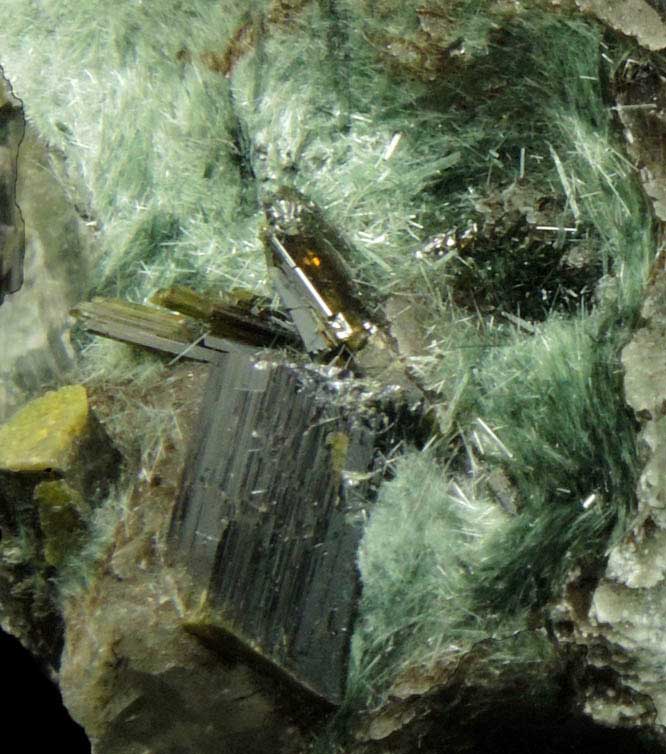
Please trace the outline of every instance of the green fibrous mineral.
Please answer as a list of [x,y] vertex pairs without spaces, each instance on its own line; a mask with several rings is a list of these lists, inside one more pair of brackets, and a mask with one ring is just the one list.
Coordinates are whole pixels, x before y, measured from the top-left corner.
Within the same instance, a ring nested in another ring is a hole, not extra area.
[[71,463],[76,450],[77,442],[85,432],[88,424],[89,409],[86,391],[82,385],[70,385],[55,391],[50,391],[21,408],[9,421],[0,428],[0,469],[12,472],[40,472],[50,470],[63,472]]
[[87,519],[90,513],[90,508],[80,494],[63,480],[41,482],[34,490],[34,500],[38,510],[40,525],[43,538],[43,556],[47,565],[58,567],[73,553],[77,551],[84,542],[87,529]]

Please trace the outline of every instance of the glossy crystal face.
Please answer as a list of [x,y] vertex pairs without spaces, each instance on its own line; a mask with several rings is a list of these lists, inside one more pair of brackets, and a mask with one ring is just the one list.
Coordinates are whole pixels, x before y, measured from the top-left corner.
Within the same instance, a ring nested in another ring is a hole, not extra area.
[[293,318],[306,350],[311,353],[332,350],[344,344],[357,349],[363,342],[369,317],[354,286],[349,268],[342,255],[350,248],[336,230],[326,222],[320,210],[297,191],[282,187],[270,201],[265,202],[265,213],[268,224],[264,242],[266,258],[272,281],[285,307]]

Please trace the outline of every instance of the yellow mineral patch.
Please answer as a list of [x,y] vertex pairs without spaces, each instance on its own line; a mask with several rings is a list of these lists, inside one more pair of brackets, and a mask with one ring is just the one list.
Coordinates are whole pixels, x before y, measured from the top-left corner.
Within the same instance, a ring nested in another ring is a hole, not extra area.
[[64,471],[69,464],[76,441],[85,431],[88,418],[88,403],[86,389],[81,385],[70,385],[55,391],[50,391],[29,403],[21,409],[6,423],[0,427],[0,469],[18,472],[36,472],[50,469]]
[[333,469],[336,474],[341,474],[344,469],[346,464],[349,445],[349,436],[343,432],[330,432],[326,438],[326,445],[329,447],[331,456],[331,464]]

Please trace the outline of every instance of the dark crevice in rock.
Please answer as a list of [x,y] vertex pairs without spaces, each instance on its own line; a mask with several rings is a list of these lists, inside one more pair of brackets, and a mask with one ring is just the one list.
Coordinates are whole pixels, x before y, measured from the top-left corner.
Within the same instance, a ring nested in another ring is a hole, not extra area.
[[17,169],[18,155],[25,132],[25,120],[22,101],[14,96],[9,81],[5,78],[3,70],[0,66],[0,304],[6,294],[16,293],[21,287],[23,282],[23,261],[25,250],[25,227],[22,214],[16,200]]
[[3,729],[8,736],[16,737],[25,748],[38,750],[43,746],[44,734],[47,729],[49,737],[71,754],[90,754],[91,747],[82,727],[73,721],[63,704],[61,696],[55,684],[48,678],[48,674],[31,653],[26,650],[15,638],[0,630],[0,660],[2,664],[4,681],[12,693],[6,694],[2,706]]

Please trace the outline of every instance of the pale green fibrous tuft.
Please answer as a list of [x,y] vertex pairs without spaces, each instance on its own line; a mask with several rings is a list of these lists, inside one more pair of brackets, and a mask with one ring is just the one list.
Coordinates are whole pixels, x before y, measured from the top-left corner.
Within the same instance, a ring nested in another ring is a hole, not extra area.
[[473,480],[445,475],[433,453],[412,450],[396,463],[394,480],[384,485],[367,530],[358,562],[366,585],[362,603],[363,622],[355,638],[353,671],[351,685],[366,684],[371,688],[381,686],[395,669],[416,661],[427,665],[447,653],[460,654],[488,634],[489,624],[483,614],[472,612],[472,571],[482,563],[489,539],[507,526],[508,515],[479,492]]

